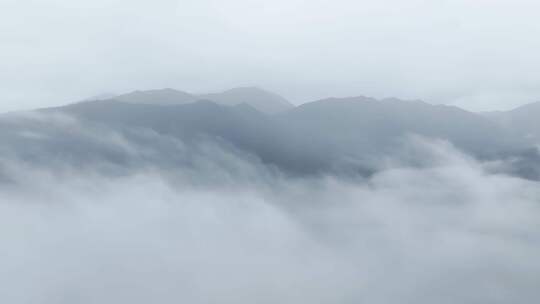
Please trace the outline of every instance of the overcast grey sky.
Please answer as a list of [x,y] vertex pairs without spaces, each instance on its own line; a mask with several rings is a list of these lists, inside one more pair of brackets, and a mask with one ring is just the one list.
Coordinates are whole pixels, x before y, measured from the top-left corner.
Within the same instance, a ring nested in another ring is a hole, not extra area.
[[288,0],[152,0],[0,0],[0,111],[23,109],[67,103],[102,93],[121,93],[131,90],[170,87],[193,92],[216,91],[236,86],[255,85],[277,92],[297,103],[324,97],[359,95],[421,99],[431,102],[455,104],[473,110],[508,109],[520,104],[540,100],[540,21],[538,17],[540,2],[531,0]]

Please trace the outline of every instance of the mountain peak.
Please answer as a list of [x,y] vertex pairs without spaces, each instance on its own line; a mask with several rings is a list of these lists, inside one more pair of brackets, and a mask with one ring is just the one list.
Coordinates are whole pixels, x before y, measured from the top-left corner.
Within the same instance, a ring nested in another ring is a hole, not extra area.
[[181,91],[169,88],[162,89],[158,89],[142,91],[138,90],[125,94],[114,97],[115,100],[133,103],[154,104],[170,105],[175,104],[183,104],[193,102],[196,100],[196,97],[186,92]]
[[534,102],[528,103],[513,109],[507,112],[512,112],[516,113],[517,112],[527,112],[531,110],[536,111],[540,111],[540,101],[538,101]]
[[226,105],[237,105],[243,103],[247,104],[260,111],[271,114],[284,111],[294,107],[288,100],[279,95],[257,87],[237,87],[219,93],[215,93],[199,95],[199,97],[215,101],[215,102]]
[[230,89],[222,92],[196,95],[170,88],[147,90],[142,91],[138,90],[111,98],[115,100],[124,102],[142,104],[173,105],[192,103],[201,100],[208,100],[222,105],[233,106],[244,103],[261,112],[267,113],[271,114],[284,111],[294,107],[291,103],[281,96],[258,87],[252,86],[247,87],[239,87]]

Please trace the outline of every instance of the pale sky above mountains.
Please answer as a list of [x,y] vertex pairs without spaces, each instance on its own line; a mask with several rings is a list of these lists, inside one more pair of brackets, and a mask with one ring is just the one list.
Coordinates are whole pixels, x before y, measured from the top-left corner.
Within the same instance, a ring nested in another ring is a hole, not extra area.
[[196,93],[213,92],[240,86],[259,86],[282,95],[297,104],[325,97],[363,95],[382,98],[391,96],[406,99],[420,99],[433,103],[453,104],[471,110],[505,110],[522,104],[540,100],[540,59],[537,55],[540,45],[539,1],[522,0],[442,0],[438,1],[404,0],[355,1],[349,0],[282,0],[266,1],[244,0],[219,1],[215,0],[160,0],[150,1],[104,0],[84,1],[62,0],[1,0],[0,8],[0,112],[64,104],[104,93],[124,93],[130,91],[170,87]]

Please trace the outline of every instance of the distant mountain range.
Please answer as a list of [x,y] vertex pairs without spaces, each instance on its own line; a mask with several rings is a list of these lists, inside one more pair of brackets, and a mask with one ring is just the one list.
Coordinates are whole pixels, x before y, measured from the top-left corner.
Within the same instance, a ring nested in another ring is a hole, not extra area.
[[[198,142],[211,142],[231,151],[246,153],[266,166],[291,175],[334,174],[346,176],[366,176],[384,168],[385,160],[394,157],[408,158],[402,144],[407,136],[418,135],[428,138],[445,140],[478,159],[487,160],[505,160],[513,165],[505,171],[525,178],[540,179],[540,158],[537,147],[540,137],[540,103],[527,105],[511,111],[483,115],[466,111],[456,107],[393,99],[378,100],[366,97],[332,98],[315,101],[296,107],[278,95],[256,88],[238,88],[215,94],[195,95],[170,89],[135,92],[106,99],[81,102],[65,106],[39,110],[43,114],[66,114],[78,118],[80,123],[114,130],[142,147],[150,147],[159,151],[144,159],[133,159],[123,151],[104,145],[94,137],[82,138],[68,128],[60,128],[29,120],[14,121],[9,114],[0,119],[1,134],[5,145],[13,147],[22,159],[45,164],[54,161],[69,161],[75,164],[83,164],[98,160],[105,160],[109,163],[136,166],[143,162],[171,167],[183,165],[190,161],[168,150],[167,145],[142,136],[147,130],[159,135],[178,139],[188,146]],[[424,160],[409,158],[410,165],[420,165]]]
[[540,144],[540,102],[536,102],[521,106],[515,109],[508,111],[503,111],[483,113],[483,115],[493,121],[507,129],[513,130],[530,141]]
[[294,106],[286,99],[274,93],[255,87],[242,87],[240,88],[234,88],[220,93],[200,94],[198,95],[172,89],[167,89],[143,91],[137,91],[130,93],[117,96],[112,98],[119,101],[143,104],[166,105],[178,105],[192,103],[201,100],[209,100],[218,104],[232,106],[243,103],[247,104],[264,113],[276,113],[286,111]]

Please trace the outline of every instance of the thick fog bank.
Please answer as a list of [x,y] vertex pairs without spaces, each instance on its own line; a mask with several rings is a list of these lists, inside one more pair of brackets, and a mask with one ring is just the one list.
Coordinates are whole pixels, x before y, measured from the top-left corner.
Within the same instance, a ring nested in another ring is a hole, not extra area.
[[[194,150],[169,138],[150,135],[158,145],[144,150],[131,150],[133,142],[103,132],[86,134],[107,149],[129,154],[136,160],[148,160],[143,166],[116,163],[114,172],[122,174],[111,174],[110,170],[91,170],[75,162],[52,166],[22,158],[5,147],[1,152],[0,217],[3,228],[0,232],[0,301],[7,303],[417,303],[533,303],[540,295],[537,287],[540,276],[540,183],[494,173],[501,163],[479,163],[446,143],[412,140],[402,155],[386,161],[384,169],[367,179],[353,180],[326,176],[291,178],[263,165],[251,156],[214,146]],[[179,160],[191,154],[188,164],[170,170],[152,158],[157,146],[174,151]],[[110,168],[110,162],[94,159],[93,166]],[[407,167],[413,158],[419,164]]]

